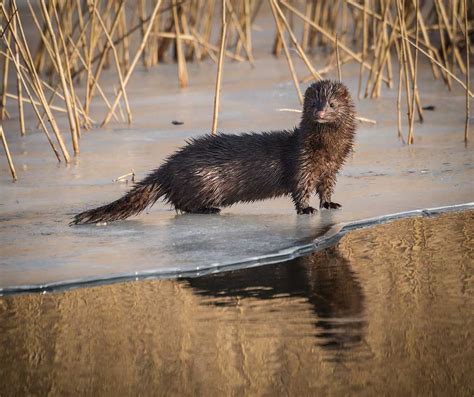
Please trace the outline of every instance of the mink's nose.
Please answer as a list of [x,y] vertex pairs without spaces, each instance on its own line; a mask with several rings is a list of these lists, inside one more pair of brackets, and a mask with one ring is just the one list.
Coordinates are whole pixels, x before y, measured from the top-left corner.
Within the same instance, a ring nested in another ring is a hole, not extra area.
[[324,119],[325,115],[325,111],[315,111],[315,113],[314,114],[316,119]]

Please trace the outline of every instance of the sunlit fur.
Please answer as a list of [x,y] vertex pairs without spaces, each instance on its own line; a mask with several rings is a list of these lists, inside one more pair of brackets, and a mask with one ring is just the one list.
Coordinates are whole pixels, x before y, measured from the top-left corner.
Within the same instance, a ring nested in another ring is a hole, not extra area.
[[[227,207],[239,202],[250,202],[282,196],[291,196],[298,214],[311,214],[317,211],[308,205],[311,194],[318,192],[320,199],[320,207],[339,208],[339,204],[331,202],[331,196],[335,185],[337,173],[352,149],[355,130],[355,111],[348,89],[341,83],[324,80],[315,83],[306,90],[302,118],[299,126],[293,130],[256,133],[207,135],[189,140],[185,146],[173,154],[158,168],[141,181],[123,197],[109,204],[76,215],[71,223],[76,224],[114,221],[138,214],[161,198],[179,212],[192,213],[217,213],[221,207]],[[325,110],[324,123],[314,117],[317,110]]]

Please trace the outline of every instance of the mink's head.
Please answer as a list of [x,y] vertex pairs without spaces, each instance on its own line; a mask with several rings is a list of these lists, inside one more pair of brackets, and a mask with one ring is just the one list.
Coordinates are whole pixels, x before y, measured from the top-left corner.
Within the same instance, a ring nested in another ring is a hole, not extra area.
[[306,126],[321,124],[325,124],[348,125],[353,123],[355,114],[354,105],[349,91],[345,85],[339,82],[327,80],[321,80],[308,87],[305,93],[302,121]]

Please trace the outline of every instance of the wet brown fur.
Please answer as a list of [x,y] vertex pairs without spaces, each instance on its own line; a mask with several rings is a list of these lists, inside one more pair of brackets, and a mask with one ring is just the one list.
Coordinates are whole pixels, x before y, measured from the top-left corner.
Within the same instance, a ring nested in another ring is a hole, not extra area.
[[301,123],[295,130],[257,133],[207,135],[188,141],[186,146],[174,153],[157,169],[150,174],[123,197],[109,204],[76,215],[71,223],[78,224],[115,221],[137,214],[153,204],[161,197],[178,211],[189,213],[218,213],[221,207],[227,207],[239,202],[249,202],[287,195],[291,196],[298,214],[311,214],[317,211],[308,205],[311,194],[316,191],[320,198],[320,207],[337,209],[340,205],[331,201],[337,174],[352,149],[355,131],[355,110],[349,91],[342,83],[324,80],[313,84],[306,90]]

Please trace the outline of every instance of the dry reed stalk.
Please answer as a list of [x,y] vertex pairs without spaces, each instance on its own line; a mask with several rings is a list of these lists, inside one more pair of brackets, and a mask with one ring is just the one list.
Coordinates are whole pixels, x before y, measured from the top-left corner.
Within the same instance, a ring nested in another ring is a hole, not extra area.
[[[49,42],[46,37],[40,25],[37,17],[29,1],[28,3],[29,9],[34,22],[38,30],[43,41],[43,45],[42,49],[46,51],[50,57],[56,71],[58,68],[54,54]],[[52,106],[52,103],[56,95],[57,96],[64,101],[64,97],[58,92],[61,82],[57,83],[55,90],[42,80],[40,80],[40,83],[53,92],[47,102],[49,106],[53,110],[57,110],[63,112],[67,112],[67,110],[63,108]],[[79,108],[79,113],[84,117],[86,125],[90,122],[90,118],[85,113],[81,106],[80,102],[76,99],[76,104]],[[46,109],[41,117],[44,118],[47,114]],[[74,57],[74,53],[71,54],[71,59],[75,58]],[[41,125],[38,121],[37,129]],[[21,69],[25,67],[20,64]],[[81,33],[81,35],[84,33],[84,29]],[[78,42],[79,42],[81,37],[80,35]]]
[[468,31],[468,17],[467,4],[467,0],[463,0],[464,14],[464,28],[466,51],[466,72],[465,76],[466,80],[466,90],[465,88],[466,96],[466,113],[465,120],[464,141],[466,142],[468,141],[469,127],[469,98],[470,74],[470,47]]
[[[63,31],[62,30],[60,20],[57,11],[56,7],[54,7],[54,15],[58,29],[61,44],[63,48],[64,55],[65,61],[65,68],[64,72],[70,95],[71,106],[74,123],[74,128],[76,132],[78,138],[80,138],[80,126],[78,112],[74,98],[75,94],[74,87],[71,76],[71,66]],[[75,149],[76,154],[80,148],[77,148],[77,152]],[[73,147],[74,145],[74,138],[73,140]]]
[[[282,47],[283,49],[283,44],[282,39],[278,31],[278,30],[276,31],[272,52],[276,57],[279,57],[281,53]],[[269,0],[272,7],[272,1],[274,0]]]
[[[18,116],[20,123],[20,132],[21,136],[25,136],[25,114],[23,106],[23,88],[21,84],[21,80],[17,72],[16,81],[17,100],[18,106]],[[15,49],[16,57],[16,61],[19,65],[20,61],[20,53],[16,42],[13,47]],[[12,18],[12,23],[11,25],[14,32],[17,33],[16,23],[16,18]]]
[[368,44],[367,39],[368,34],[367,17],[367,5],[368,0],[363,0],[364,7],[363,18],[363,26],[362,49],[362,54],[361,61],[359,69],[358,96],[359,100],[361,97],[361,91],[363,75],[363,64],[366,60],[367,56],[367,50]]
[[[34,104],[38,106],[42,106],[41,102],[39,102],[35,100],[32,101],[28,98],[23,97],[22,100],[23,103],[32,104]],[[66,109],[58,106],[50,105],[51,110],[54,110],[62,113],[66,113],[67,111]],[[6,96],[11,99],[17,100],[19,99],[18,95],[16,95],[12,93],[7,93]],[[20,77],[20,79],[23,83],[24,78]],[[29,80],[25,80],[25,84],[27,81]],[[22,65],[20,65],[21,69]]]
[[[393,28],[390,37],[382,50],[383,51],[381,60],[377,71],[375,75],[373,86],[370,95],[372,99],[378,96],[376,90],[380,89],[382,78],[383,73],[383,69],[387,63],[390,63],[389,56],[392,46],[396,39],[396,30]],[[398,26],[398,19],[397,21],[394,26]]]
[[[17,61],[16,58],[12,58],[12,60],[17,72],[17,75],[24,86],[26,92],[29,99],[23,98],[23,102],[29,102],[32,106],[36,115],[40,121],[41,126],[54,153],[56,157],[59,162],[62,161],[60,155],[51,139],[48,131],[43,121],[39,111],[36,104],[40,105],[40,103],[36,102],[33,98],[23,77],[21,73],[21,69],[20,65]],[[18,97],[12,94],[6,94],[14,99],[18,99]],[[7,46],[9,51],[13,54],[8,46]]]
[[[20,132],[21,136],[24,136],[26,132],[25,125],[24,114],[23,97],[22,84],[21,79],[17,71],[17,91],[18,97],[17,99],[19,116]],[[20,65],[20,57],[18,45],[15,42],[14,47],[16,55],[16,62]],[[13,18],[12,24],[12,28],[15,33],[17,33],[17,23],[16,18]]]
[[246,41],[248,48],[249,53],[253,60],[252,33],[251,35],[252,26],[251,9],[251,5],[250,0],[244,0],[244,9],[245,27],[245,31]]
[[[80,132],[79,113],[83,118],[83,126],[88,129],[91,127],[92,120],[85,111],[78,96],[75,92],[71,74],[72,66],[66,68],[69,83],[71,88],[72,102],[74,109],[77,128],[79,137],[80,137]],[[75,46],[73,40],[71,39],[71,35],[67,35],[69,42],[73,44],[73,48],[69,55],[67,54],[64,34],[61,38],[65,52],[65,56],[70,65],[76,65],[78,56],[80,52],[74,50]],[[89,19],[81,29],[77,41],[78,45],[85,36],[87,25],[88,27]],[[57,91],[60,85],[59,83],[57,87],[53,92],[51,99],[52,102],[54,95],[58,95],[63,101],[64,99],[58,91]],[[55,57],[52,54],[52,50],[49,50],[51,59],[54,60]],[[35,14],[32,9],[32,15],[36,23]],[[49,89],[52,89],[46,84],[44,85]],[[47,49],[50,47],[47,43],[46,47]],[[38,29],[40,25],[37,23]],[[59,24],[59,19],[57,23]]]
[[[114,40],[114,45],[119,46],[117,45],[121,44],[127,47],[127,55],[129,47],[128,42],[128,38],[141,28],[142,25],[148,23],[151,19],[151,15],[142,22],[140,22],[136,25],[129,29],[122,35],[118,38]],[[73,72],[72,75],[73,79],[75,78],[86,70],[85,68],[80,68]],[[102,55],[102,51],[98,54],[93,56],[90,61],[93,65]],[[170,7],[165,7],[157,14],[160,14],[172,8]],[[214,0],[209,0],[206,4],[212,4]],[[122,10],[122,16],[125,15],[125,7]],[[188,0],[183,0],[177,4],[179,5],[183,3]],[[126,20],[123,25],[126,27]],[[89,45],[89,48],[95,48]],[[127,73],[129,68],[126,68]],[[92,15],[96,15],[93,12]],[[90,0],[88,1],[94,1]]]
[[[436,54],[437,52],[431,48],[431,43],[430,38],[428,34],[424,20],[420,10],[418,10],[418,14],[417,17],[424,43],[426,43],[428,47],[428,51],[433,58],[436,58]],[[434,79],[438,79],[439,77],[439,72],[435,64],[431,61],[430,63]],[[415,0],[412,0],[412,5],[415,6]]]
[[[289,35],[291,40],[296,48],[297,52],[316,81],[322,78],[321,77],[312,65],[305,53],[301,47],[296,37],[293,32],[293,31],[284,14],[278,4],[276,0],[270,0],[273,4],[274,7],[284,24]],[[284,36],[282,34],[282,40],[284,40]]]
[[[380,30],[378,34],[373,34],[375,41],[375,36],[377,36],[377,41],[374,53],[372,68],[368,78],[364,97],[369,97],[369,88],[372,83],[372,89],[370,95],[373,98],[377,97],[378,91],[385,66],[391,47],[391,43],[386,43],[386,24],[389,14],[389,4],[388,0],[382,13],[383,19],[380,24]],[[396,28],[393,28],[391,35],[393,41],[395,38]],[[386,85],[390,85],[390,80],[388,80]],[[374,24],[374,33],[376,28]],[[377,21],[374,18],[373,21]]]
[[[411,49],[405,43],[406,52],[405,54],[407,55],[411,81],[413,82],[415,78],[415,69]],[[415,100],[418,117],[421,124],[423,120],[423,112],[420,98],[418,89],[415,89]],[[403,12],[400,21],[402,36],[403,37],[407,38],[408,35],[407,31],[407,27],[405,21],[404,13],[404,9],[402,9]],[[403,4],[405,4],[405,0],[403,0]]]
[[300,88],[299,83],[294,67],[287,45],[284,36],[283,30],[280,23],[279,17],[276,10],[274,0],[270,0],[270,4],[272,9],[272,11],[280,40],[283,46],[284,51],[288,64],[293,81],[298,97],[300,103],[303,104],[303,96]]
[[[303,29],[301,42],[301,46],[305,52],[308,48],[308,43],[310,27],[306,21],[303,25]],[[313,1],[309,0],[306,1],[305,10],[305,17],[310,18],[312,14],[313,5],[314,5]]]
[[[101,87],[99,83],[94,80],[93,79],[94,84],[109,110],[111,109],[111,105]],[[79,59],[83,66],[87,66],[86,62],[82,56],[81,56],[79,48],[77,46],[70,37],[68,37],[69,41],[75,52],[76,52]],[[115,120],[119,120],[117,116],[114,111],[113,116]]]
[[[284,0],[280,0],[281,4],[283,5],[291,11],[297,16],[304,21],[305,21],[312,27],[319,32],[330,42],[334,44],[335,40],[334,36],[332,35],[320,26],[314,22],[305,17],[306,16],[289,4]],[[340,42],[339,47],[349,55],[355,60],[363,65],[367,70],[372,70],[372,66],[366,62],[362,62],[361,56],[353,51],[344,44]],[[388,81],[385,77],[383,80]]]
[[457,62],[458,66],[463,74],[467,73],[466,72],[466,68],[461,55],[458,48],[455,43],[455,38],[450,26],[446,11],[443,2],[440,0],[434,0],[435,3],[437,3],[445,28],[445,30],[452,45],[452,50],[454,51],[454,55]]
[[[138,14],[137,14],[140,21],[141,22],[145,19],[146,15],[146,5],[145,0],[138,0],[138,6],[137,10]],[[146,62],[147,56],[147,47],[145,44],[145,46],[142,53],[142,60],[143,66],[148,67],[147,60]],[[145,32],[145,25],[141,23],[141,27],[140,30],[142,39],[143,39]],[[173,2],[173,9],[175,8],[174,6],[175,2]]]
[[[107,55],[110,49],[118,45],[112,40],[107,39],[101,52],[99,55],[99,61],[93,74],[92,73],[92,65],[95,61],[92,58],[91,52],[89,52],[88,62],[84,66],[85,70],[89,72],[87,74],[88,78],[88,89],[86,95],[86,108],[88,111],[88,107],[95,93],[95,87],[100,78],[101,73],[106,63]],[[107,30],[104,26],[102,20],[102,28],[106,35],[112,38],[119,24],[121,17],[121,12],[124,11],[125,0],[120,0],[118,6],[118,10],[112,23],[110,30]],[[90,9],[92,13],[91,19],[93,22],[91,26],[91,29],[100,14],[94,1],[90,5]],[[92,36],[92,29],[91,34]]]
[[[383,38],[384,46],[386,52],[388,46],[388,51],[386,56],[382,63],[386,68],[388,81],[387,86],[388,88],[392,88],[393,73],[392,72],[391,48],[394,43],[390,43],[388,33],[388,27],[387,22],[390,17],[389,4],[391,3],[387,0],[387,12],[382,22]],[[381,93],[381,79],[377,79],[375,85],[376,83],[376,91],[377,89],[376,97],[379,97]]]
[[[240,22],[235,12],[231,2],[229,1],[231,0],[226,0],[226,6],[228,9],[232,20],[236,29],[237,34],[239,39],[239,43],[243,43],[243,47],[246,54],[247,58],[251,65],[253,65],[254,61],[253,57],[249,48],[247,41],[246,36],[243,30]],[[240,53],[240,49],[238,52],[236,49],[236,53]]]
[[[59,75],[65,99],[66,107],[68,111],[68,117],[72,140],[73,148],[75,153],[79,153],[78,133],[76,127],[76,122],[74,117],[70,94],[63,67],[58,45],[52,23],[46,7],[45,0],[40,0],[41,9],[43,13],[43,17],[47,24],[48,29],[50,33],[51,39],[52,44],[56,61],[58,68]],[[60,26],[57,27],[60,29]]]
[[[7,103],[7,97],[6,95],[8,88],[9,66],[10,60],[7,56],[4,60],[3,69],[3,75],[2,88],[3,86],[2,94],[0,98],[0,120],[4,120],[8,115],[6,107]],[[3,39],[11,43],[11,30],[6,26],[7,31],[2,30]],[[6,20],[8,21],[6,14],[5,15]]]
[[359,121],[359,122],[373,124],[377,124],[377,121],[372,119],[360,116],[356,116],[355,119]]
[[340,61],[339,50],[338,35],[336,34],[335,50],[336,54],[336,58],[338,74],[338,78],[339,82],[342,82],[342,78],[341,65]]
[[[229,22],[228,20],[226,47],[229,46],[229,47],[235,49],[233,50],[236,54],[240,54],[240,53],[242,49],[242,45],[239,39],[239,34],[238,34],[236,26],[235,26],[233,18],[232,18],[228,8],[228,1],[226,0],[226,7],[228,11],[227,12],[229,15]],[[240,24],[240,23],[237,17],[237,23]],[[227,43],[231,43],[230,45]],[[237,6],[238,8],[238,3]]]
[[[128,42],[128,38],[134,33],[141,28],[141,26],[151,21],[151,15],[143,21],[138,23],[138,24],[127,30],[126,27],[126,19],[123,24],[125,27],[126,33],[114,40],[114,45],[116,46],[122,43],[123,45],[126,40]],[[103,52],[102,51],[98,54],[93,56],[91,60],[92,65],[94,63],[102,56]],[[72,77],[74,78],[81,73],[85,71],[85,68],[81,68],[73,72]],[[160,14],[171,9],[173,7],[171,6],[162,9],[158,14]],[[122,10],[122,20],[125,13],[125,7]],[[177,3],[178,5],[182,4],[188,0],[184,0]],[[208,3],[210,4],[213,0],[209,0]],[[127,54],[128,52],[128,44],[127,45]],[[91,14],[95,15],[94,13]],[[128,67],[127,70],[128,73]]]
[[474,93],[470,90],[464,82],[454,74],[447,68],[437,61],[432,57],[424,50],[411,41],[410,39],[406,37],[402,37],[402,39],[418,50],[421,53],[438,65],[440,68],[454,80],[462,86],[468,93],[470,97],[474,97]]
[[[193,28],[191,26],[191,31],[193,34],[198,44],[203,47],[205,51],[209,56],[214,63],[218,63],[218,59],[214,52],[218,52],[218,48],[215,47],[211,45],[203,39],[201,35]],[[232,53],[232,57],[236,56]],[[226,55],[229,56],[228,52]],[[243,57],[241,60],[244,61]]]
[[[445,35],[443,30],[443,26],[439,23],[438,24],[438,29],[441,45],[441,51],[443,58],[444,64],[447,70],[449,68],[449,64],[448,60],[447,49],[445,41]],[[442,17],[441,18],[441,13],[439,9],[438,3],[434,0],[435,9],[438,17],[438,21],[441,21]],[[445,80],[448,86],[448,89],[451,90],[452,86],[451,79],[449,74],[445,74]]]
[[[85,31],[86,27],[84,23],[82,7],[81,2],[81,0],[76,0],[76,7],[78,20],[79,28],[81,32]],[[80,46],[84,52],[85,54],[87,50],[87,44],[86,37],[81,35],[80,36],[80,43],[79,41]]]
[[[132,121],[132,116],[124,84],[118,53],[112,39],[107,30],[107,28],[102,19],[98,10],[94,4],[94,12],[96,13],[97,19],[102,27],[113,53],[118,76],[121,89],[122,90],[127,114],[127,118],[129,125]],[[95,81],[95,75],[94,78]]]
[[[191,30],[198,44],[199,44],[203,47],[214,62],[218,64],[218,54],[217,57],[214,53],[219,54],[219,47],[211,44],[204,39],[198,32],[191,28]],[[229,58],[241,62],[245,62],[245,59],[242,57],[233,53],[233,52],[226,50],[224,54]]]
[[[119,113],[122,118],[122,120],[123,120],[127,119],[125,118],[125,114],[124,114],[122,106],[120,100],[118,104],[119,112]],[[116,86],[113,87],[115,95],[117,95],[118,92]]]
[[342,14],[341,18],[342,22],[341,23],[341,37],[343,37],[345,36],[349,29],[348,11],[347,6],[343,1],[341,5],[342,9]]
[[184,88],[188,86],[188,75],[186,65],[186,60],[184,54],[180,37],[181,33],[180,30],[178,12],[176,0],[172,0],[173,9],[172,10],[174,24],[176,37],[175,43],[176,45],[176,49],[178,65],[178,76],[180,87]]
[[2,125],[0,123],[0,135],[4,149],[7,159],[10,170],[13,180],[13,181],[17,181],[17,176],[13,162],[9,149],[4,132]]
[[[161,6],[162,0],[158,0],[152,12],[151,18],[146,30],[145,35],[137,51],[128,71],[124,79],[124,86],[126,86],[140,57],[149,35],[150,35],[153,25],[155,19],[160,6]],[[112,114],[120,99],[122,94],[124,93],[120,90],[113,103],[111,108],[104,119],[101,125],[102,126],[106,125],[110,120]]]
[[207,2],[208,8],[206,14],[205,14],[207,17],[204,24],[204,28],[203,37],[206,42],[210,42],[212,31],[212,23],[215,11],[215,0],[210,0]]
[[[327,65],[318,71],[318,73],[322,76],[329,73],[330,72],[337,67],[336,63],[332,62]],[[300,84],[305,84],[311,81],[314,81],[314,77],[311,75],[307,75],[309,76],[306,76],[300,80]],[[341,66],[351,61],[352,57],[347,56],[347,57],[341,59],[340,62]]]
[[402,6],[401,0],[396,0],[398,19],[400,23],[401,27],[401,35],[402,39],[401,44],[401,52],[403,53],[402,57],[403,61],[403,67],[405,84],[405,88],[407,105],[407,112],[409,125],[414,116],[412,112],[411,103],[411,98],[409,84],[410,79],[410,75],[408,69],[408,57],[407,52],[410,50],[403,39],[405,36],[405,30],[403,29],[404,13],[404,3]]
[[[371,124],[377,124],[377,121],[372,119],[360,116],[357,116],[354,118],[360,122],[363,122]],[[276,110],[282,112],[303,113],[302,112],[302,110],[300,109],[282,108]]]
[[[94,9],[96,0],[92,0],[88,2],[91,24],[90,22],[89,45],[87,55],[87,66],[85,70],[87,70],[86,89],[85,95],[84,106],[86,113],[89,114],[90,103],[92,98],[93,91],[92,90],[92,66],[93,62],[94,51],[96,44],[96,34],[97,30],[95,26],[96,26],[96,15],[94,11],[90,11]],[[103,62],[105,63],[106,54],[104,54],[104,58]],[[96,73],[95,78],[97,82],[98,77]]]
[[[344,0],[346,4],[351,5],[355,9],[356,9],[379,21],[383,21],[384,17],[371,9],[364,10],[364,7],[353,0]],[[435,54],[437,52],[436,50],[429,41],[420,41],[423,45]],[[387,26],[393,29],[394,28],[393,22],[386,22]],[[438,28],[438,25],[433,25],[425,29],[428,31],[434,28]],[[408,37],[414,38],[412,33],[407,31]],[[396,29],[398,34],[401,34],[400,25]],[[444,27],[439,24],[439,28],[441,29]],[[436,54],[435,56],[436,59]]]
[[[154,32],[153,31],[152,36],[160,38],[176,39],[176,37],[177,37],[175,33],[158,31],[160,32]],[[183,41],[192,41],[196,42],[198,40],[197,39],[194,35],[190,34],[180,34],[180,39]]]
[[[414,114],[415,99],[417,90],[417,85],[418,63],[418,52],[417,48],[419,43],[419,27],[418,18],[415,18],[416,22],[415,35],[416,41],[415,54],[415,58],[413,82],[413,89],[411,105],[411,113]],[[407,141],[409,145],[413,144],[414,142],[413,130],[414,116],[410,120],[408,136]],[[419,9],[419,0],[414,0],[416,1],[415,10],[416,15],[418,15]]]
[[[14,31],[12,36],[20,51],[22,57],[27,67],[30,76],[32,80],[32,86],[36,93],[43,107],[47,113],[47,118],[55,135],[66,163],[70,162],[70,157],[52,112],[46,100],[38,74],[35,67],[33,59],[29,50],[19,15],[15,14],[18,22],[17,26],[21,40]],[[5,41],[12,60],[16,62],[11,48],[9,42]],[[46,128],[43,128],[48,139],[57,156],[57,152],[49,137],[49,135]],[[33,102],[33,98],[25,83],[24,85],[32,104]],[[3,4],[0,3],[0,7],[5,17],[7,14]],[[20,66],[16,64],[17,71],[20,70]],[[38,111],[37,116],[42,120]],[[16,10],[16,5],[14,1],[15,8]]]
[[[324,2],[321,10],[320,19],[318,23],[321,27],[323,30],[328,31],[330,30],[330,27],[328,23],[329,13],[328,7],[328,2]],[[324,37],[320,37],[320,44],[325,45],[332,43],[330,42],[329,42],[327,37],[323,36]]]
[[[195,4],[193,18],[192,22],[190,23],[189,30],[192,35],[194,30],[200,31],[202,23],[205,19],[205,8],[200,1],[196,1]],[[205,55],[200,47],[198,47],[200,52],[195,52],[195,56],[197,62],[203,61],[202,60]],[[196,39],[196,44],[201,44]]]
[[[322,6],[322,2],[318,0],[312,10],[311,17],[308,17],[308,20],[311,20],[316,22],[319,21],[321,13]],[[315,47],[318,43],[317,44],[318,35],[317,37],[316,32],[313,28],[309,30],[308,47],[311,49]],[[308,22],[308,27],[312,26]]]
[[[453,37],[456,37],[457,35],[456,15],[458,12],[458,1],[456,0],[452,0],[451,4],[449,6],[451,14],[451,26],[450,26]],[[451,53],[450,67],[454,72],[455,64],[455,52],[453,51]],[[456,42],[452,42],[452,47],[456,46]]]
[[398,137],[402,139],[403,139],[402,133],[402,129],[401,104],[402,82],[403,76],[403,72],[402,61],[403,53],[401,53],[399,59],[399,77],[398,84],[397,105],[397,129]]
[[[121,42],[117,43],[113,43],[117,45],[121,44],[122,49],[123,69],[125,75],[128,71],[130,59],[129,50],[129,44],[128,37],[125,36],[126,30],[126,13],[125,8],[121,7],[121,12],[119,12],[120,16],[118,30],[119,28],[119,32],[120,37],[125,37]],[[158,50],[156,57],[158,61]]]
[[189,24],[185,12],[182,12],[180,21],[183,29],[184,34],[180,36],[183,41],[189,41],[187,54],[185,58],[191,60],[195,59],[198,63],[201,56],[201,49],[199,45],[190,31]]
[[226,1],[222,0],[222,11],[221,34],[220,45],[218,65],[215,88],[214,103],[213,118],[211,130],[211,134],[216,134],[217,130],[219,108],[220,106],[220,95],[222,76],[223,62],[226,43],[227,35],[226,9]]
[[[194,2],[193,12],[189,24],[185,24],[186,26],[186,34],[192,35],[191,30],[193,26],[198,26],[198,22],[202,16],[203,8],[200,4],[200,2]],[[203,55],[203,50],[196,39],[193,35],[194,38],[192,52],[190,53],[190,59],[192,59],[191,57],[194,57],[194,60],[199,63],[202,59],[204,54]]]
[[[107,0],[106,6],[104,10],[100,12],[103,14],[103,20],[106,25],[108,30],[110,23],[110,17],[109,10],[112,6],[112,4],[116,1],[114,0]],[[98,39],[97,44],[97,48],[99,48],[105,46],[107,42],[107,39],[102,36],[101,32],[102,30],[98,23],[97,26],[97,32],[98,30],[97,37]],[[110,60],[111,56],[111,52],[107,50],[105,63],[104,67],[107,69],[111,66],[111,62]],[[100,0],[99,0],[98,4],[100,4]]]

